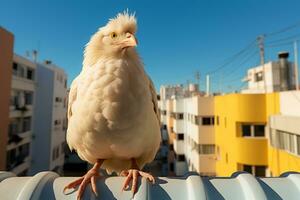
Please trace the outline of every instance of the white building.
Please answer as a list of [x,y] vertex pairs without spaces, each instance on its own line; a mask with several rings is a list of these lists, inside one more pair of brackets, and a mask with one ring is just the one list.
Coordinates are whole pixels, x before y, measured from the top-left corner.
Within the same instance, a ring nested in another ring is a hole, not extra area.
[[36,80],[36,64],[27,59],[17,55],[13,56],[12,76],[11,89],[10,108],[10,112],[9,116],[10,120],[9,126],[7,150],[7,156],[6,169],[18,175],[27,175],[28,170],[29,170],[32,157],[32,154],[30,150],[32,145],[33,123],[34,111],[34,100]]
[[214,118],[214,97],[212,96],[205,97],[201,96],[195,96],[188,98],[184,99],[185,115],[185,138],[186,138],[184,142],[185,154],[189,171],[197,171],[200,175],[211,176],[215,176],[215,147]]
[[35,97],[36,103],[34,125],[34,141],[33,146],[31,174],[34,174],[40,171],[47,170],[57,171],[61,174],[64,162],[64,155],[65,137],[67,126],[67,120],[66,116],[67,108],[67,76],[64,70],[47,61],[45,63],[37,65],[37,80],[38,84]]
[[279,61],[271,61],[263,65],[252,68],[247,71],[247,77],[243,80],[248,82],[248,88],[240,92],[245,93],[270,93],[280,91],[292,90],[295,89],[296,85],[294,69],[294,64],[288,61],[289,53],[283,52],[285,53],[279,53],[278,58],[279,56]]
[[299,158],[300,152],[300,127],[299,129],[300,121],[300,91],[294,91],[287,91],[279,93],[279,100],[280,114],[270,116],[269,121],[268,127],[270,140],[270,144],[275,148],[280,149],[287,152],[292,155]]
[[169,168],[170,174],[171,176],[173,171],[175,175],[183,175],[189,171],[195,171],[203,175],[215,175],[215,161],[214,128],[214,106],[213,97],[209,96],[203,97],[198,90],[198,85],[192,84],[187,88],[174,86],[173,88],[170,86],[162,86],[160,90],[161,98],[160,104],[161,116],[161,121],[164,129],[168,131],[170,151],[169,152]]

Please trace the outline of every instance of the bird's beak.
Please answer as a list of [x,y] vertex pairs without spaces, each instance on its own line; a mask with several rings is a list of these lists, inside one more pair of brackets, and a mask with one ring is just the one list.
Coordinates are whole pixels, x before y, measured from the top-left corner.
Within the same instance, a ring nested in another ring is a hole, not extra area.
[[136,47],[138,42],[137,41],[134,35],[130,33],[126,33],[126,37],[121,43],[122,49],[129,47]]

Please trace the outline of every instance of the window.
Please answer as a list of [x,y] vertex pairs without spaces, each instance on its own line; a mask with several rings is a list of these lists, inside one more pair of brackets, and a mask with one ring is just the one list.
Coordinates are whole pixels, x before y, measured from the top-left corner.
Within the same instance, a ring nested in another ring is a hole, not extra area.
[[211,118],[209,117],[202,117],[202,125],[211,125]]
[[19,131],[19,120],[15,119],[11,121],[9,125],[9,135],[11,136],[17,134]]
[[248,173],[252,174],[252,166],[250,165],[244,165],[243,167],[243,171],[248,172]]
[[166,109],[165,111],[164,109],[162,112],[163,115],[166,115],[167,113]]
[[174,163],[173,162],[169,164],[170,170],[170,171],[174,171]]
[[244,137],[264,137],[265,135],[265,125],[256,125],[246,124],[242,124],[241,127],[241,131],[242,131],[241,135]]
[[201,154],[214,154],[215,152],[215,145],[213,144],[199,144],[198,147],[198,153]]
[[19,147],[19,152],[22,158],[23,157],[24,158],[28,156],[30,152],[30,144],[28,143],[25,144]]
[[202,117],[202,125],[214,125],[214,116],[210,117]]
[[249,125],[242,125],[242,136],[244,137],[251,136],[251,126]]
[[288,136],[288,140],[289,146],[288,144],[289,148],[288,151],[290,151],[292,153],[296,153],[295,147],[295,143],[294,136],[296,135],[292,134],[287,134]]
[[178,154],[180,155],[176,155],[176,157],[177,161],[182,162],[186,161],[185,160],[185,156],[182,154]]
[[183,113],[179,113],[179,116],[178,116],[180,120],[184,119],[184,117]]
[[254,176],[259,177],[265,177],[266,173],[266,166],[257,166],[247,165],[243,165],[243,171],[247,172],[254,175]]
[[172,151],[174,150],[173,144],[170,144],[169,146],[169,150]]
[[17,76],[18,74],[18,64],[14,62],[13,63],[13,75]]
[[57,102],[62,102],[62,98],[58,97],[56,97],[55,100]]
[[300,137],[298,134],[297,136],[297,152],[299,156],[300,154]]
[[33,93],[31,92],[24,92],[25,98],[25,105],[32,105],[33,103]]
[[219,125],[219,115],[218,117],[217,115],[216,120],[217,125]]
[[266,167],[264,166],[255,166],[255,176],[258,177],[265,177],[266,173]]
[[23,119],[23,123],[22,132],[26,132],[31,130],[31,117],[26,117]]
[[54,123],[54,125],[60,125],[61,124],[61,120],[55,120]]
[[167,125],[163,125],[163,129],[166,130],[167,130]]
[[67,88],[67,79],[65,79],[64,82],[64,88]]
[[194,118],[194,124],[199,125],[199,117],[198,116],[194,116],[193,120]]
[[180,133],[178,134],[177,135],[177,140],[184,140],[184,134]]
[[27,79],[32,80],[34,80],[34,71],[31,69],[27,68]]
[[265,126],[263,125],[254,125],[254,136],[257,137],[264,137],[265,135]]
[[255,82],[258,82],[263,80],[263,73],[261,72],[257,72],[259,73],[255,73]]

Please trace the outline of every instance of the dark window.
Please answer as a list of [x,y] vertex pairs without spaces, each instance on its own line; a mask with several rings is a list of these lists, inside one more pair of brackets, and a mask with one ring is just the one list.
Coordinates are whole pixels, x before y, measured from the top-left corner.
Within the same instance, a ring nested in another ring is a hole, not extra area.
[[184,134],[180,133],[181,134],[177,134],[177,139],[180,140],[184,140]]
[[14,62],[13,65],[13,75],[16,75],[17,77],[18,73],[18,64]]
[[23,93],[25,94],[25,104],[28,105],[32,105],[33,103],[33,93],[31,92],[27,92]]
[[256,82],[264,80],[263,79],[263,73],[261,72],[257,72],[259,73],[255,73],[255,80]]
[[30,131],[31,129],[31,117],[26,117],[23,119],[23,123],[22,132]]
[[243,137],[247,136],[251,136],[251,125],[242,125],[242,135]]
[[185,161],[185,156],[181,154],[180,154],[175,157],[177,157],[177,161]]
[[243,171],[248,172],[248,173],[252,174],[252,166],[250,165],[244,165],[243,167]]
[[217,115],[216,120],[217,125],[219,125],[219,115],[218,117]]
[[180,113],[179,115],[179,119],[184,119],[184,117],[183,113]]
[[162,113],[164,115],[168,114],[167,113],[166,110],[163,110]]
[[167,129],[167,125],[163,125],[163,129],[166,130]]
[[255,176],[258,177],[265,177],[266,173],[265,175],[266,169],[266,167],[264,166],[255,166]]
[[212,121],[212,125],[216,124],[215,123],[215,120],[213,116],[211,119]]
[[64,87],[67,88],[67,79],[65,79],[64,83]]
[[257,137],[261,137],[265,136],[265,126],[263,125],[254,125],[254,136]]
[[169,146],[169,150],[172,151],[174,150],[173,144],[170,144]]
[[209,117],[202,117],[202,125],[211,125],[211,118]]
[[34,71],[31,69],[27,69],[27,79],[32,80],[34,79]]
[[169,165],[170,167],[170,171],[174,171],[174,163],[170,163]]

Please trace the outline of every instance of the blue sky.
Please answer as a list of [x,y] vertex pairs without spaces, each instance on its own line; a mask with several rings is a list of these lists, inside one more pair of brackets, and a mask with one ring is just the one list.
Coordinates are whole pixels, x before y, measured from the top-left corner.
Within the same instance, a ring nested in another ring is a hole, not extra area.
[[[57,0],[47,1],[41,0],[37,1],[29,0],[2,0],[0,10],[0,25],[15,34],[15,52],[21,55],[25,55],[26,50],[39,49],[39,60],[50,59],[56,64],[64,68],[69,77],[69,84],[76,75],[80,72],[81,68],[83,47],[88,41],[91,35],[101,26],[105,25],[108,19],[127,8],[131,11],[136,13],[138,20],[138,31],[137,35],[139,42],[138,49],[145,64],[145,68],[152,78],[157,88],[162,84],[186,83],[195,81],[194,74],[198,70],[201,76],[200,85],[204,90],[204,76],[224,63],[230,57],[252,42],[260,34],[273,32],[300,22],[300,1],[294,0],[277,1],[273,0],[238,0],[182,1],[136,1],[118,0],[102,1]],[[251,47],[233,62],[220,70],[211,74],[212,86],[215,91],[220,89],[227,91],[238,89],[241,85],[240,78],[244,75],[247,68],[259,64],[258,48],[254,42]],[[276,59],[276,53],[281,50],[292,50],[292,46],[289,40],[283,40],[300,33],[300,25],[296,27],[278,34],[271,35],[266,37],[266,46],[269,42],[272,47],[266,47],[266,60]],[[290,59],[294,58],[292,53]]]

